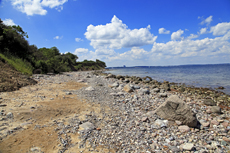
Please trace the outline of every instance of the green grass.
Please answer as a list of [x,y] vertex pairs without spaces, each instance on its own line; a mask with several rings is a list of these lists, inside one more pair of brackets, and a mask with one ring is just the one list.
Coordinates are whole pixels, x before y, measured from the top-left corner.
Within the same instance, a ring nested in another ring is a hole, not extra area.
[[6,61],[8,61],[6,62],[15,68],[15,69],[23,74],[33,75],[32,74],[33,68],[30,63],[19,58],[18,58],[11,56],[6,56],[0,53],[0,57],[4,59]]

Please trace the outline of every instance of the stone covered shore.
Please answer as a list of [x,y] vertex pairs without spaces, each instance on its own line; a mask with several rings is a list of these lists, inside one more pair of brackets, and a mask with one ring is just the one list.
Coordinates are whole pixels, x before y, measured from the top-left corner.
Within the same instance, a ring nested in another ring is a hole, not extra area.
[[[52,92],[51,96],[38,97],[44,100],[49,97],[49,104],[59,98],[60,104],[67,107],[69,103],[63,103],[67,98],[71,99],[78,98],[81,102],[78,106],[79,109],[84,106],[90,109],[82,111],[72,111],[71,107],[75,109],[73,100],[72,105],[69,109],[70,113],[58,115],[47,119],[44,125],[39,124],[33,117],[29,120],[17,125],[21,125],[10,129],[8,127],[13,123],[18,122],[15,111],[8,108],[7,94],[0,93],[1,101],[2,116],[0,129],[1,135],[1,139],[0,148],[7,140],[21,132],[28,130],[24,125],[31,125],[35,129],[42,130],[43,128],[50,127],[53,135],[56,135],[55,139],[57,143],[53,144],[56,152],[150,152],[194,152],[198,153],[213,152],[230,152],[230,127],[229,96],[222,93],[207,89],[186,87],[182,85],[177,85],[167,82],[160,83],[149,77],[143,78],[106,74],[99,72],[74,72],[61,75],[55,75],[51,76],[45,75],[35,75],[34,77],[38,82],[39,87],[50,86],[55,83],[56,88],[71,81],[72,85],[71,88],[62,88],[60,93],[56,93],[55,88],[48,90]],[[28,152],[48,152],[42,146],[30,144]],[[40,109],[44,109],[45,103],[42,107],[39,101],[34,101],[28,109],[36,112]],[[74,83],[84,84],[78,89],[74,89]],[[17,100],[16,96],[13,100]]]

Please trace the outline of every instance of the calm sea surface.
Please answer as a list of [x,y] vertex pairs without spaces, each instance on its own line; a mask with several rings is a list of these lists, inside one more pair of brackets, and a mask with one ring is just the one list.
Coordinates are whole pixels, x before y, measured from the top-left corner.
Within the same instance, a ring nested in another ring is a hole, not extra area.
[[153,78],[153,79],[161,82],[166,81],[178,83],[184,83],[189,86],[202,87],[212,88],[213,89],[222,86],[226,89],[222,90],[220,90],[228,94],[230,94],[230,64],[216,64],[214,65],[191,65],[175,66],[171,66],[141,67],[137,67],[115,68],[110,68],[108,69],[110,70],[105,72],[110,73],[117,75],[122,75],[137,76],[142,77],[149,76]]

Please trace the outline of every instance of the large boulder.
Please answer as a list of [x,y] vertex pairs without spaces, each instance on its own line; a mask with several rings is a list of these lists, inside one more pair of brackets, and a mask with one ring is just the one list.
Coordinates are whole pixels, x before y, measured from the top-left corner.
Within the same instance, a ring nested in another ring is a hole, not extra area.
[[177,120],[182,122],[182,124],[187,125],[190,127],[196,127],[198,122],[195,115],[187,104],[186,104],[176,95],[172,95],[162,104],[156,109],[155,113],[162,118],[169,120],[175,121]]

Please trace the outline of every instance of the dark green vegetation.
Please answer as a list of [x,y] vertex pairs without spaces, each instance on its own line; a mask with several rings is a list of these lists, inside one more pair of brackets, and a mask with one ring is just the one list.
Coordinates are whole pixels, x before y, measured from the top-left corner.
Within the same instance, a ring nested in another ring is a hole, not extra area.
[[106,67],[105,63],[99,60],[93,61],[84,60],[83,62],[77,62],[78,57],[74,54],[70,53],[61,54],[56,47],[48,48],[38,48],[34,45],[30,45],[26,39],[28,37],[27,33],[23,31],[23,29],[19,26],[8,26],[4,24],[0,18],[0,57],[5,61],[12,66],[18,71],[24,73],[22,74],[27,74],[31,75],[33,73],[56,73],[72,71],[81,70],[95,70],[102,69]]

